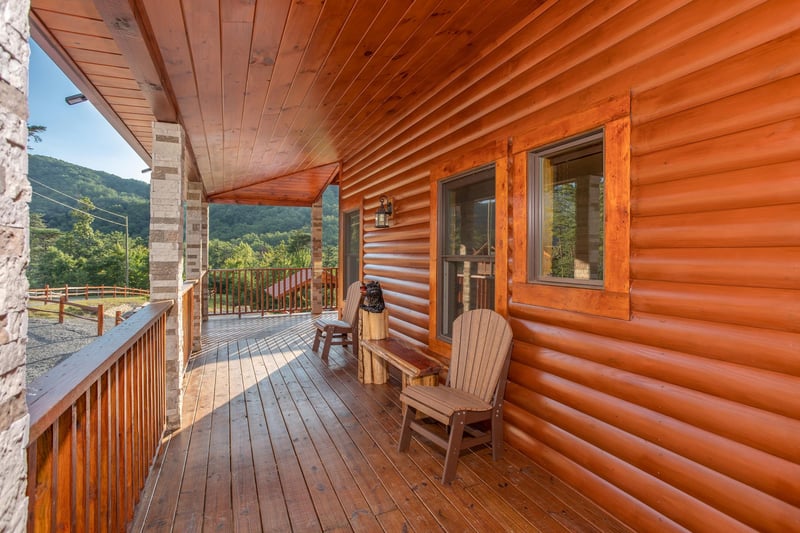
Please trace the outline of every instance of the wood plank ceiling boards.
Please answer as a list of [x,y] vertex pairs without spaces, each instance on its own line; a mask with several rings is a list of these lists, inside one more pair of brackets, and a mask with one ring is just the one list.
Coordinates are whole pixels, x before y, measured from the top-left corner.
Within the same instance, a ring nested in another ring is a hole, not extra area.
[[181,122],[207,194],[212,202],[310,205],[328,184],[337,182],[341,165],[413,111],[431,92],[470,64],[532,9],[529,1],[501,0],[490,7],[482,0],[320,1],[261,0],[257,2],[204,0],[181,2],[177,0],[32,0],[31,11],[32,33],[37,41],[147,162],[152,148],[151,121]]

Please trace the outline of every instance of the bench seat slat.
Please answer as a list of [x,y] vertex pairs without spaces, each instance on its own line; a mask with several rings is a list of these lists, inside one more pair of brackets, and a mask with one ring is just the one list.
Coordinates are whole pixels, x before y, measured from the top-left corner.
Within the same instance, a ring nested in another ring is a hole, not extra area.
[[443,369],[440,364],[426,355],[424,349],[413,346],[398,339],[389,338],[377,340],[362,340],[363,347],[389,362],[411,377],[419,377],[437,374]]

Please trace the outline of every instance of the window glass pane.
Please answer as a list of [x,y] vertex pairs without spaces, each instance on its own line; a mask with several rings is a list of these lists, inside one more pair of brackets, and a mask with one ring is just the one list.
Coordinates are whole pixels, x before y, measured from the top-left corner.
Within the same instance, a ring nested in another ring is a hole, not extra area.
[[450,339],[452,323],[459,315],[468,310],[480,308],[494,308],[495,206],[495,190],[494,167],[488,167],[443,183],[441,191],[441,214],[440,241],[442,248],[440,259],[439,328],[438,335]]
[[494,255],[495,209],[494,186],[494,178],[459,187],[447,187],[447,229],[445,247],[445,255]]
[[467,310],[476,309],[494,309],[494,269],[495,265],[493,260],[482,260],[470,261],[448,260],[445,264],[445,285],[447,289],[447,308],[443,314],[450,319],[443,321],[441,333],[447,337],[451,337],[452,321]]
[[538,190],[538,226],[536,269],[540,280],[566,279],[571,281],[602,285],[603,273],[604,181],[602,133],[581,141],[568,143],[564,146],[545,150],[536,154]]
[[359,254],[360,224],[358,211],[344,212],[344,266],[343,279],[345,287],[358,280],[359,270]]

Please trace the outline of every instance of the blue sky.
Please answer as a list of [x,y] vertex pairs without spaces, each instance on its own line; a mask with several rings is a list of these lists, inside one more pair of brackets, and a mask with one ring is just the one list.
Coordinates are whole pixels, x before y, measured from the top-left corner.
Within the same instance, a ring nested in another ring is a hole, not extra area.
[[128,145],[88,101],[72,106],[66,104],[64,98],[80,92],[38,46],[32,40],[29,79],[29,124],[42,125],[48,129],[41,135],[43,142],[30,144],[33,154],[46,155],[96,170],[101,170],[126,178],[149,181],[149,174],[142,174],[142,170],[148,166]]

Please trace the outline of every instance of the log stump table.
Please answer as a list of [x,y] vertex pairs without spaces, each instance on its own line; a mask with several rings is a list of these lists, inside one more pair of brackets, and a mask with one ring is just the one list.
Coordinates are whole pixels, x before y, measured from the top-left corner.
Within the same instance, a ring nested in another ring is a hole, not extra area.
[[382,313],[375,313],[360,309],[359,323],[360,337],[358,356],[358,376],[359,382],[367,384],[372,383],[381,384],[387,382],[387,373],[385,364],[381,360],[374,357],[371,351],[363,346],[363,341],[379,340],[388,338],[388,313],[385,309]]

